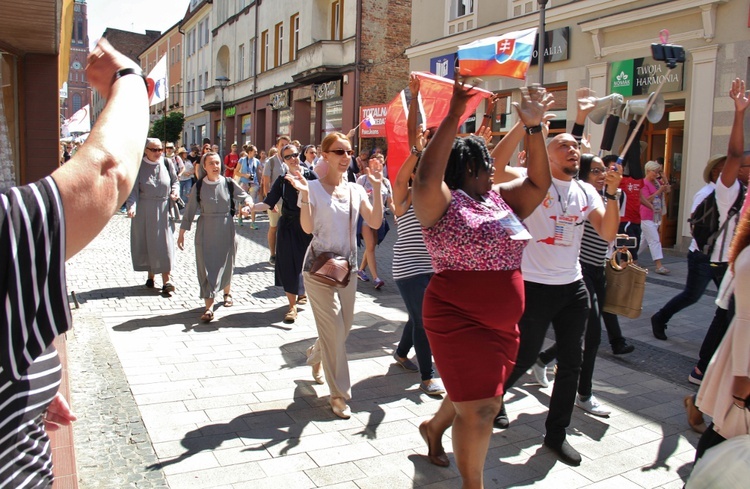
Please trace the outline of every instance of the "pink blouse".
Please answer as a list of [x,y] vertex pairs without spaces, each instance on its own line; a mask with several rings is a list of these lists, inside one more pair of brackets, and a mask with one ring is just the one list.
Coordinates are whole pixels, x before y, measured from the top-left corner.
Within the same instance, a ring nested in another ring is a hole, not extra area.
[[433,268],[437,274],[445,270],[476,271],[520,269],[523,250],[531,236],[499,194],[493,190],[486,194],[484,202],[477,202],[461,191],[451,191],[452,199],[446,212],[436,224],[429,228],[422,228],[427,248],[432,258]]

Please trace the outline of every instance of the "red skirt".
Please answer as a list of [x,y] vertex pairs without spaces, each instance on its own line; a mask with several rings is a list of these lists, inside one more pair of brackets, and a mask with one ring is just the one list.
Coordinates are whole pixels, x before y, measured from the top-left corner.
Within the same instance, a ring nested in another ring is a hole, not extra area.
[[423,321],[437,368],[450,398],[454,402],[472,401],[503,395],[505,381],[513,370],[519,346],[519,332],[517,324],[523,312],[524,304],[524,286],[521,270],[505,271],[444,271],[433,276],[425,293],[423,307]]

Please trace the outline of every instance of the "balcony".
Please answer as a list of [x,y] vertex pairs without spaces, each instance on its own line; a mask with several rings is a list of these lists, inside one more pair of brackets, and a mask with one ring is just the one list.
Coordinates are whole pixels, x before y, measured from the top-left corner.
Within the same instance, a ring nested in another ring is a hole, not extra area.
[[353,37],[340,41],[318,41],[299,50],[295,68],[295,73],[292,77],[295,82],[307,84],[326,81],[350,69],[355,61],[355,38]]

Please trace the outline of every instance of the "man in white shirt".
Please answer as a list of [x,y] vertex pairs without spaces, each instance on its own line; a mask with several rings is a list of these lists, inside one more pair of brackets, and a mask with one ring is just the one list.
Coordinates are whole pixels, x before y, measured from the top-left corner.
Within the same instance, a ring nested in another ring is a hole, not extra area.
[[[526,298],[525,311],[519,323],[520,345],[515,367],[505,384],[506,393],[535,362],[541,350],[549,324],[553,326],[558,347],[558,369],[547,418],[544,444],[557,454],[564,463],[578,466],[581,462],[581,455],[566,442],[566,429],[570,423],[582,360],[582,344],[589,307],[589,298],[578,259],[584,227],[584,221],[588,219],[604,240],[614,240],[619,224],[619,211],[615,194],[607,194],[606,212],[601,198],[592,185],[573,179],[578,172],[580,159],[579,144],[571,134],[558,134],[547,146],[553,182],[544,201],[524,222],[533,237],[524,251],[522,265]],[[507,427],[507,416],[504,406],[494,422],[498,427]]]

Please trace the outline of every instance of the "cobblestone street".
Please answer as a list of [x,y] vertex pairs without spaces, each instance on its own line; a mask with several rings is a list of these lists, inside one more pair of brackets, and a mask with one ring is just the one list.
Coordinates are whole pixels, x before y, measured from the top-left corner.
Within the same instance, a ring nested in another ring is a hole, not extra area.
[[[281,288],[273,286],[273,273],[266,244],[267,219],[259,216],[259,230],[238,225],[238,253],[233,284],[234,308],[217,307],[212,324],[199,323],[202,308],[195,272],[193,232],[186,234],[186,251],[179,251],[173,278],[178,290],[171,298],[162,297],[157,290],[144,288],[145,274],[131,271],[128,219],[118,214],[92,244],[68,263],[68,286],[81,307],[74,310],[74,329],[68,336],[69,366],[73,408],[79,418],[73,429],[80,488],[314,488],[457,488],[461,485],[447,434],[444,443],[452,461],[449,469],[429,465],[417,425],[437,410],[439,400],[418,391],[419,376],[397,367],[391,357],[407,315],[390,273],[390,253],[396,236],[395,225],[377,252],[379,268],[387,285],[379,291],[370,283],[359,282],[354,326],[347,345],[353,386],[352,419],[336,419],[328,407],[327,386],[314,384],[304,353],[317,335],[309,306],[303,306],[294,325],[281,322],[287,305]],[[681,398],[696,390],[686,380],[713,312],[713,292],[671,320],[667,342],[653,339],[649,316],[681,289],[687,269],[684,258],[667,256],[663,263],[674,272],[669,277],[649,277],[642,316],[636,320],[621,320],[625,336],[637,347],[632,354],[614,357],[604,335],[595,373],[594,393],[614,413],[608,418],[595,418],[576,408],[567,439],[585,457],[580,468],[563,465],[541,444],[550,389],[521,381],[506,397],[512,427],[495,431],[486,463],[485,487],[624,488],[681,488],[689,471],[698,435],[688,429]]]

